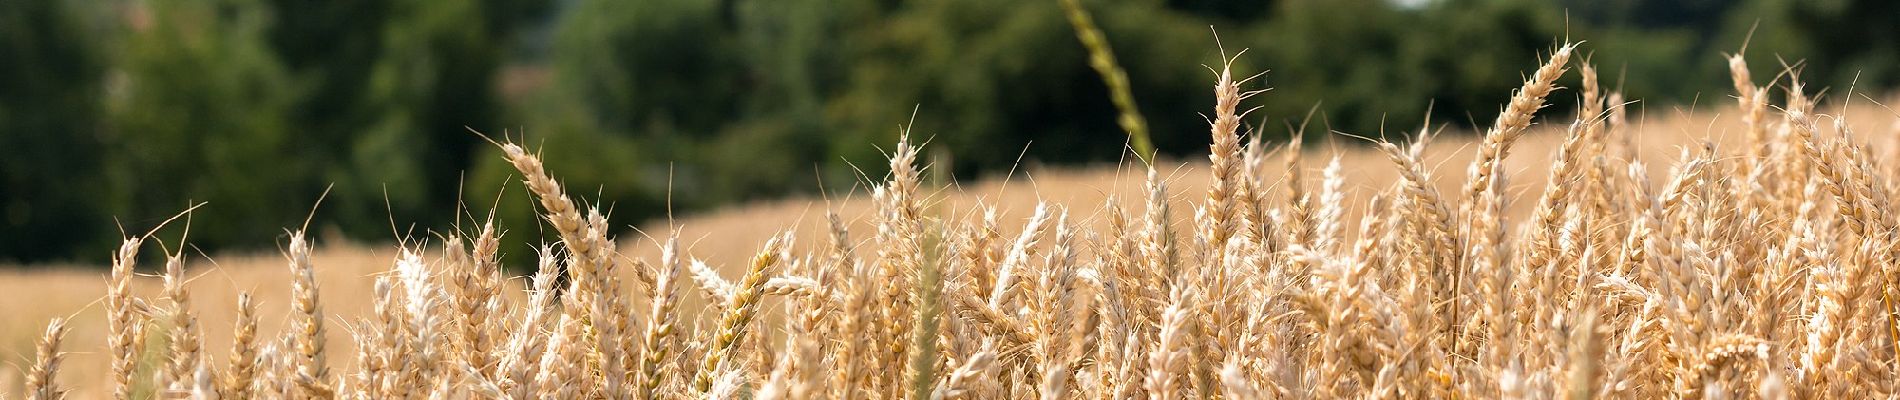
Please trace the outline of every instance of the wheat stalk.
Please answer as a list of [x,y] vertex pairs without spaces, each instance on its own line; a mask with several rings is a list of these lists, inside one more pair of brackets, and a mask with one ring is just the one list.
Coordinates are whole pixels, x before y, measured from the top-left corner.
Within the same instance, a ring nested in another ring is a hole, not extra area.
[[748,332],[750,322],[756,314],[767,270],[782,261],[785,242],[791,240],[788,233],[768,241],[763,250],[754,258],[748,271],[739,284],[743,289],[727,301],[726,312],[712,337],[705,357],[693,382],[694,392],[709,393],[713,388],[714,380],[719,379],[720,369],[731,356],[736,344]]
[[330,382],[329,370],[326,364],[324,315],[318,300],[318,289],[313,265],[310,260],[310,246],[302,231],[291,232],[286,252],[292,275],[292,307],[295,312],[294,337],[297,370],[294,374],[300,397],[331,398],[335,394]]
[[677,292],[676,283],[681,272],[681,264],[678,246],[678,238],[675,236],[668,239],[661,251],[660,264],[663,268],[658,276],[655,288],[657,295],[654,299],[647,321],[641,352],[641,364],[636,372],[639,380],[637,392],[642,398],[656,398],[665,377],[660,373],[662,364],[669,360],[670,342],[675,334]]
[[56,318],[49,323],[36,345],[36,361],[26,375],[25,389],[29,400],[51,400],[63,398],[65,391],[54,382],[64,356],[59,348],[68,328],[64,319]]
[[114,380],[114,399],[127,400],[131,398],[138,353],[143,346],[143,325],[139,310],[141,303],[132,295],[130,285],[134,274],[137,254],[143,239],[134,237],[125,239],[114,256],[107,288],[106,303],[108,316],[107,328],[110,332],[107,338],[107,345],[111,351],[111,367]]
[[237,298],[238,320],[235,325],[233,343],[221,388],[219,392],[220,397],[238,399],[251,398],[256,377],[257,361],[259,357],[257,353],[256,332],[257,328],[256,309],[252,296],[247,292],[240,292]]

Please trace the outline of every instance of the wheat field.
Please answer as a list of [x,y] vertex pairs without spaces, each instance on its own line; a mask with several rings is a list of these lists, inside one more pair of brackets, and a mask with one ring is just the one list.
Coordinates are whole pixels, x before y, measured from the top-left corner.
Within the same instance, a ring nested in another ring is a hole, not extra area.
[[[1433,126],[1379,135],[1334,134],[1313,143],[1264,143],[1241,127],[1249,96],[1267,95],[1223,67],[1215,78],[1208,158],[1075,169],[1035,169],[963,185],[931,186],[908,134],[891,146],[889,174],[848,195],[776,201],[650,224],[630,237],[610,237],[600,212],[564,189],[537,152],[503,142],[494,153],[514,163],[559,242],[545,245],[531,276],[507,276],[495,250],[511,227],[470,226],[452,236],[373,246],[279,231],[281,252],[193,257],[174,238],[128,237],[108,269],[0,270],[1,398],[1045,398],[1892,398],[1900,395],[1896,219],[1884,212],[1897,189],[1900,114],[1854,93],[1818,102],[1793,73],[1757,80],[1738,56],[1729,66],[1737,88],[1727,104],[1637,112],[1566,45],[1551,51],[1482,133],[1433,135]],[[1576,116],[1537,114],[1547,103],[1577,101]],[[1555,84],[1567,74],[1583,77],[1575,89]]]

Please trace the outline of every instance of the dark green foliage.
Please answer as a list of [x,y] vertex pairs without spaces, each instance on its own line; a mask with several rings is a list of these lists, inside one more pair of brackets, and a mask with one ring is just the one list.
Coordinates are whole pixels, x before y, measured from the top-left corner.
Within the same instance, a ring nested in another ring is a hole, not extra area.
[[1813,73],[1812,78],[1837,88],[1854,83],[1856,74],[1861,88],[1889,88],[1900,84],[1900,3],[1889,1],[1831,1],[1787,1],[1780,5],[1788,14],[1787,30],[1804,33],[1795,46],[1803,47],[1811,57],[1807,60]]
[[[571,194],[612,211],[612,226],[622,229],[665,214],[669,204],[681,212],[823,188],[842,194],[884,173],[877,143],[890,143],[908,125],[939,175],[969,178],[1006,171],[1018,158],[1049,163],[1103,163],[1126,158],[1116,110],[1056,1],[728,0],[489,0],[454,2],[411,0],[157,0],[122,2],[0,0],[0,260],[101,259],[118,234],[115,219],[137,233],[196,202],[210,202],[192,222],[193,243],[205,247],[267,248],[281,228],[299,224],[320,192],[335,185],[312,228],[366,240],[415,235],[444,231],[495,206],[514,243],[547,241],[529,198],[497,151],[466,128],[513,139],[557,155],[545,161]],[[1523,74],[1561,39],[1581,40],[1609,84],[1645,106],[1726,105],[1729,88],[1721,58],[1755,28],[1747,56],[1758,69],[1802,59],[1807,81],[1840,95],[1859,73],[1858,91],[1880,93],[1900,84],[1900,13],[1891,2],[1867,0],[1634,1],[1386,0],[1083,0],[1126,73],[1155,145],[1166,158],[1205,151],[1212,65],[1222,62],[1215,32],[1240,71],[1271,71],[1247,88],[1273,87],[1247,121],[1276,143],[1317,104],[1310,136],[1335,130],[1365,135],[1410,131],[1422,120],[1481,128],[1493,119]],[[518,266],[531,252],[514,246],[504,250]],[[1575,106],[1562,98],[1550,102],[1555,114]]]
[[99,161],[103,153],[98,100],[103,69],[100,45],[78,15],[66,3],[50,1],[0,1],[0,258],[38,259],[76,256],[77,246],[97,236],[88,231],[109,229],[110,220],[101,216]]
[[216,246],[234,243],[269,243],[271,229],[260,231],[251,228],[294,226],[301,219],[300,212],[284,212],[308,205],[323,188],[311,160],[290,140],[296,133],[285,118],[295,94],[287,74],[258,35],[267,17],[255,8],[246,8],[241,1],[160,0],[150,2],[148,22],[131,26],[118,63],[123,75],[106,100],[109,109],[110,143],[105,159],[111,208],[100,214],[132,217],[128,230],[140,231],[196,202],[206,202],[213,218],[195,218],[191,224],[193,243]]

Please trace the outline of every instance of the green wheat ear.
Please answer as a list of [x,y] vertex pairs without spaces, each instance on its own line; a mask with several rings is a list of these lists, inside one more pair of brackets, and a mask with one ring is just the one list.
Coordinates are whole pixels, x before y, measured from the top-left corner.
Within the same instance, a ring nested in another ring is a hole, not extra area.
[[1152,165],[1155,150],[1150,139],[1146,122],[1136,105],[1130,90],[1127,75],[1117,62],[1105,36],[1095,24],[1087,10],[1081,6],[1079,0],[1059,0],[1077,36],[1089,53],[1091,66],[1103,79],[1111,94],[1111,99],[1119,112],[1118,123],[1128,134],[1130,143],[1137,156],[1144,165]]
[[923,249],[924,259],[917,272],[912,302],[917,305],[912,326],[912,350],[909,362],[909,398],[915,400],[930,399],[937,377],[938,336],[941,326],[943,278],[942,274],[943,256],[941,248],[943,239],[938,228],[926,229]]
[[159,329],[157,323],[144,322],[148,324],[142,332],[145,336],[134,370],[133,378],[131,382],[130,399],[157,399],[162,393],[163,388],[154,380],[169,358],[170,338],[165,329]]

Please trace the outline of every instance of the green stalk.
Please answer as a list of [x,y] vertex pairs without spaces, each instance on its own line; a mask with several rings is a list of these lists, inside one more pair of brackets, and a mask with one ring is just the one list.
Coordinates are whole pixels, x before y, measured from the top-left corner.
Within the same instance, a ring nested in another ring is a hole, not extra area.
[[930,399],[936,379],[936,374],[939,332],[941,325],[942,301],[942,262],[939,247],[942,239],[933,234],[925,234],[924,259],[917,272],[913,295],[913,303],[916,307],[909,364],[909,398],[915,400]]
[[1104,34],[1094,23],[1088,11],[1082,7],[1078,0],[1060,0],[1061,4],[1077,36],[1089,53],[1091,66],[1102,78],[1110,91],[1112,101],[1119,112],[1118,123],[1128,134],[1130,143],[1137,156],[1144,165],[1152,165],[1155,150],[1152,145],[1145,120],[1136,105],[1130,90],[1126,73],[1118,64]]

